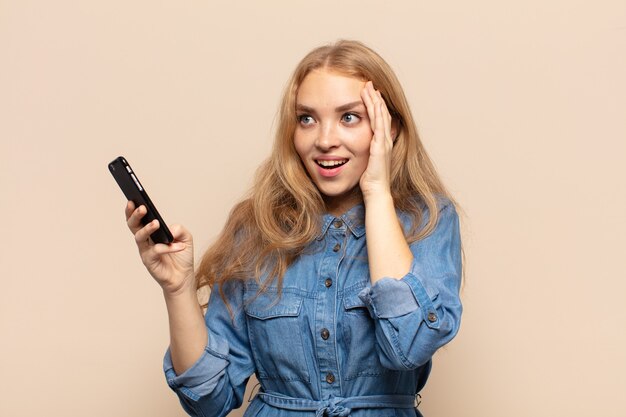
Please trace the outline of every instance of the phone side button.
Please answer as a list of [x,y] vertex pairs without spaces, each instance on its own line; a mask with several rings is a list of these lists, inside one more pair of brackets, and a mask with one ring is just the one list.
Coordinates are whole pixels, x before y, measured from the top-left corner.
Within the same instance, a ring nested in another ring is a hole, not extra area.
[[131,173],[131,176],[138,187],[140,191],[143,191],[143,187],[142,189],[141,185],[133,173]]

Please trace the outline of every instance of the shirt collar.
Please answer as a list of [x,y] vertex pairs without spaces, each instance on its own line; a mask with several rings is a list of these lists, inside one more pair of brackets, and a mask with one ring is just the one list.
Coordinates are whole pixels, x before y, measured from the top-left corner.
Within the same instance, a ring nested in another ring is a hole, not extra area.
[[362,202],[354,206],[339,217],[336,217],[330,214],[324,214],[322,226],[318,239],[318,240],[323,238],[333,223],[337,220],[341,220],[356,238],[359,238],[365,234],[365,208]]

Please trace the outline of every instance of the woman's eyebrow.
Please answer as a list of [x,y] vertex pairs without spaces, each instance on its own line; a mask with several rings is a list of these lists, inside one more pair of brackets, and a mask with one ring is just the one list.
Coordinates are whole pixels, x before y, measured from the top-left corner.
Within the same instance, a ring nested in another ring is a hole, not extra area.
[[358,105],[363,105],[363,101],[359,100],[360,101],[356,101],[342,105],[336,108],[335,111],[339,113],[342,112],[353,109],[354,108],[360,106]]
[[[347,111],[364,104],[363,101],[359,100],[342,105],[335,108],[335,111],[338,113]],[[296,109],[297,111],[301,111],[309,113],[315,113],[315,109],[311,107],[301,104],[296,104]]]
[[315,110],[312,108],[308,106],[300,104],[296,104],[296,110],[308,113],[315,113]]

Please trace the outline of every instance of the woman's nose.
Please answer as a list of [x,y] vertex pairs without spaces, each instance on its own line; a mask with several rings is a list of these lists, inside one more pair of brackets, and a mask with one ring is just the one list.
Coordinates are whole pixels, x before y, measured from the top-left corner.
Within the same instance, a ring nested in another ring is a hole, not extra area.
[[336,128],[331,124],[322,124],[319,130],[315,145],[319,148],[325,150],[338,146],[339,142],[338,133]]

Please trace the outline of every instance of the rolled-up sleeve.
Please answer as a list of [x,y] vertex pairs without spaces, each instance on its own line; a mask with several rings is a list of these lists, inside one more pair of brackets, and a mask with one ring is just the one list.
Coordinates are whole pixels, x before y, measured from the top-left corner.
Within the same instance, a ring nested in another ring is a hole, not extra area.
[[248,339],[246,325],[242,312],[242,284],[237,281],[231,281],[224,290],[234,315],[231,316],[216,287],[211,294],[205,318],[208,331],[208,341],[203,353],[191,367],[179,375],[174,372],[169,348],[166,352],[163,363],[164,372],[168,385],[178,396],[185,411],[192,416],[225,416],[233,409],[239,407],[242,403],[246,385],[249,377],[255,371]]
[[409,272],[401,279],[383,278],[371,287],[364,288],[359,295],[368,308],[372,317],[375,321],[376,335],[381,363],[387,368],[402,370],[414,369],[428,362],[437,349],[449,342],[458,332],[461,318],[462,308],[459,294],[462,270],[460,233],[458,216],[452,204],[447,202],[439,211],[439,219],[435,230],[427,237],[410,245],[414,258]]

